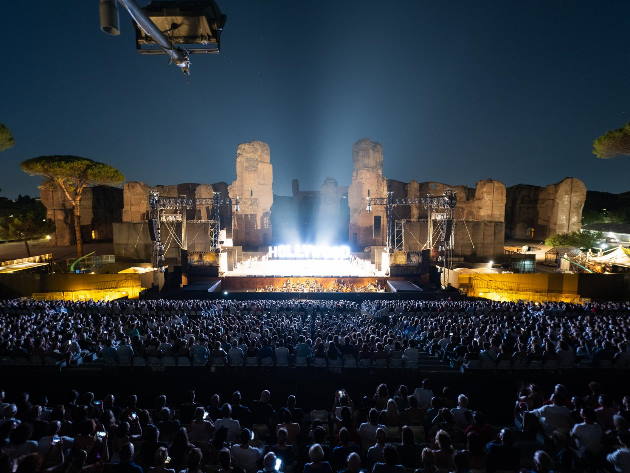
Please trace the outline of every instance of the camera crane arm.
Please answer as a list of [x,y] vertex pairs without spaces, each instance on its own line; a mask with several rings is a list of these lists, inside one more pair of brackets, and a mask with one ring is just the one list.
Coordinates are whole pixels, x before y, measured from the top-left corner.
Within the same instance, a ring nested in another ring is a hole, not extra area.
[[103,27],[104,31],[110,34],[115,35],[119,34],[117,4],[120,3],[127,11],[133,20],[137,25],[145,34],[149,35],[170,58],[173,64],[181,68],[185,75],[189,75],[190,61],[188,52],[184,49],[175,46],[153,22],[147,16],[134,0],[100,0],[100,5],[101,20],[103,25],[103,19],[107,18],[110,25],[108,28]]

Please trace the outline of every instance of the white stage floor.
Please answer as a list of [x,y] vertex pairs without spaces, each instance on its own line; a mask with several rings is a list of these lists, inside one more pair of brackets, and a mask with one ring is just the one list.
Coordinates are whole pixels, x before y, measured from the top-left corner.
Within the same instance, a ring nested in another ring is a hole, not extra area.
[[368,261],[354,258],[341,260],[283,259],[266,260],[256,259],[251,259],[237,264],[233,271],[227,271],[223,276],[243,277],[248,276],[271,277],[385,277],[385,272],[377,271],[375,266]]

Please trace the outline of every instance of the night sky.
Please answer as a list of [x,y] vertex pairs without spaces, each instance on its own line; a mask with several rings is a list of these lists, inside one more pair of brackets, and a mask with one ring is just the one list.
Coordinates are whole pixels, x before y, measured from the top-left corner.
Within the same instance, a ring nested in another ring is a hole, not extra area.
[[276,194],[290,194],[291,178],[299,178],[303,189],[318,189],[327,175],[349,185],[352,171],[351,146],[365,136],[383,143],[387,178],[473,185],[478,179],[493,178],[511,185],[518,183],[545,185],[571,175],[583,179],[589,189],[615,192],[630,191],[630,157],[599,161],[590,153],[593,138],[630,120],[630,1],[497,1],[217,0],[227,17],[221,55],[192,56],[192,75],[188,79],[163,56],[140,56],[135,52],[133,32],[126,12],[121,11],[122,36],[112,38],[98,31],[98,0],[4,0],[0,16],[0,34],[4,51],[1,84],[0,120],[13,130],[18,146],[0,155],[3,163],[0,184],[3,195],[34,194],[39,180],[21,173],[19,161],[42,154],[75,154],[110,163],[123,171],[127,179],[156,184],[233,181],[235,148],[239,142],[257,139],[270,143]]

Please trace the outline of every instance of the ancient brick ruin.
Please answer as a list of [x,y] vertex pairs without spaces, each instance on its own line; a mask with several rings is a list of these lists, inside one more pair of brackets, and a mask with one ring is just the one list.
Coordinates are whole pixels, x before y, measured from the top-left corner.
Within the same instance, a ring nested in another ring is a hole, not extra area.
[[566,178],[559,182],[543,187],[528,185],[520,185],[512,186],[507,189],[506,222],[506,237],[514,239],[531,239],[542,240],[554,234],[578,231],[581,227],[582,212],[586,198],[586,187],[581,180],[574,178]]
[[[123,208],[123,191],[119,188],[108,186],[86,187],[82,195],[80,212],[81,216],[81,227],[82,239],[86,242],[102,240],[111,240],[113,236],[112,223],[120,221]],[[74,222],[72,206],[59,186],[43,185],[40,189],[40,200],[47,210],[47,218],[55,223],[55,232],[52,236],[52,244],[56,246],[67,246],[75,244]]]
[[273,170],[270,157],[269,145],[261,141],[252,141],[238,145],[236,156],[236,178],[229,187],[229,196],[234,202],[238,198],[240,205],[239,212],[234,215],[233,222],[233,239],[244,246],[260,246],[269,244],[271,240],[270,212],[273,202]]
[[[553,234],[579,230],[586,191],[585,183],[572,177],[545,187],[519,185],[506,188],[503,183],[493,180],[478,181],[474,188],[435,182],[404,182],[387,179],[383,172],[383,147],[370,139],[361,139],[352,146],[353,171],[351,183],[347,188],[339,185],[335,179],[327,178],[318,191],[302,191],[294,180],[293,196],[273,196],[273,171],[269,146],[260,140],[243,143],[237,147],[235,160],[236,178],[229,186],[225,183],[205,184],[192,183],[152,187],[142,182],[127,182],[122,189],[104,186],[86,189],[82,205],[82,226],[85,239],[113,239],[116,254],[137,259],[150,259],[151,243],[147,222],[149,211],[149,192],[155,188],[161,196],[211,198],[215,192],[239,202],[238,212],[222,208],[221,221],[226,227],[226,237],[232,238],[234,246],[250,249],[262,248],[290,233],[294,221],[297,235],[307,235],[312,242],[321,237],[319,230],[305,231],[300,226],[326,227],[338,242],[339,235],[356,249],[385,246],[387,241],[387,218],[385,206],[378,204],[367,210],[368,198],[386,198],[390,191],[395,199],[415,199],[430,194],[442,194],[448,189],[455,192],[458,201],[455,209],[454,254],[462,257],[485,258],[503,254],[504,239],[541,240]],[[402,222],[404,250],[414,252],[427,248],[427,213],[421,204],[395,207],[393,218]],[[59,189],[41,188],[41,198],[56,226],[55,244],[68,245],[73,243],[71,208]],[[187,219],[201,221],[211,219],[212,207],[205,205],[188,211]],[[272,223],[272,205],[277,213],[275,232]]]

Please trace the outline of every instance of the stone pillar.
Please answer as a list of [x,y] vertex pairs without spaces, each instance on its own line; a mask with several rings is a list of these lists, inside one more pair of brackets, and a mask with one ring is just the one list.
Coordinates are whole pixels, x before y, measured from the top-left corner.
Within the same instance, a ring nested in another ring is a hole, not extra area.
[[150,187],[143,182],[135,181],[129,181],[124,184],[123,191],[123,209],[122,222],[129,222],[138,223],[147,221],[149,214],[149,206],[148,202]]
[[381,246],[386,244],[387,225],[385,205],[372,205],[371,213],[367,211],[368,197],[375,198],[387,198],[387,182],[383,174],[383,149],[379,143],[364,138],[355,143],[352,150],[353,158],[353,170],[352,181],[348,191],[348,201],[350,212],[349,239],[350,243],[359,248],[364,248],[368,246]]
[[270,210],[273,203],[273,171],[270,159],[270,150],[268,144],[261,141],[252,141],[238,145],[236,156],[236,179],[229,187],[229,197],[234,200],[238,197],[240,202],[240,211],[234,215],[233,226],[234,244],[251,248],[267,245],[271,240]]
[[476,210],[476,220],[482,220],[496,222],[504,222],[505,218],[506,194],[506,186],[501,182],[489,179],[478,181],[476,185],[474,199]]
[[586,197],[586,186],[581,180],[574,178],[566,178],[558,183],[546,186],[540,194],[538,205],[539,213],[539,226],[546,231],[538,238],[546,238],[555,234],[568,233],[581,230],[582,211]]

